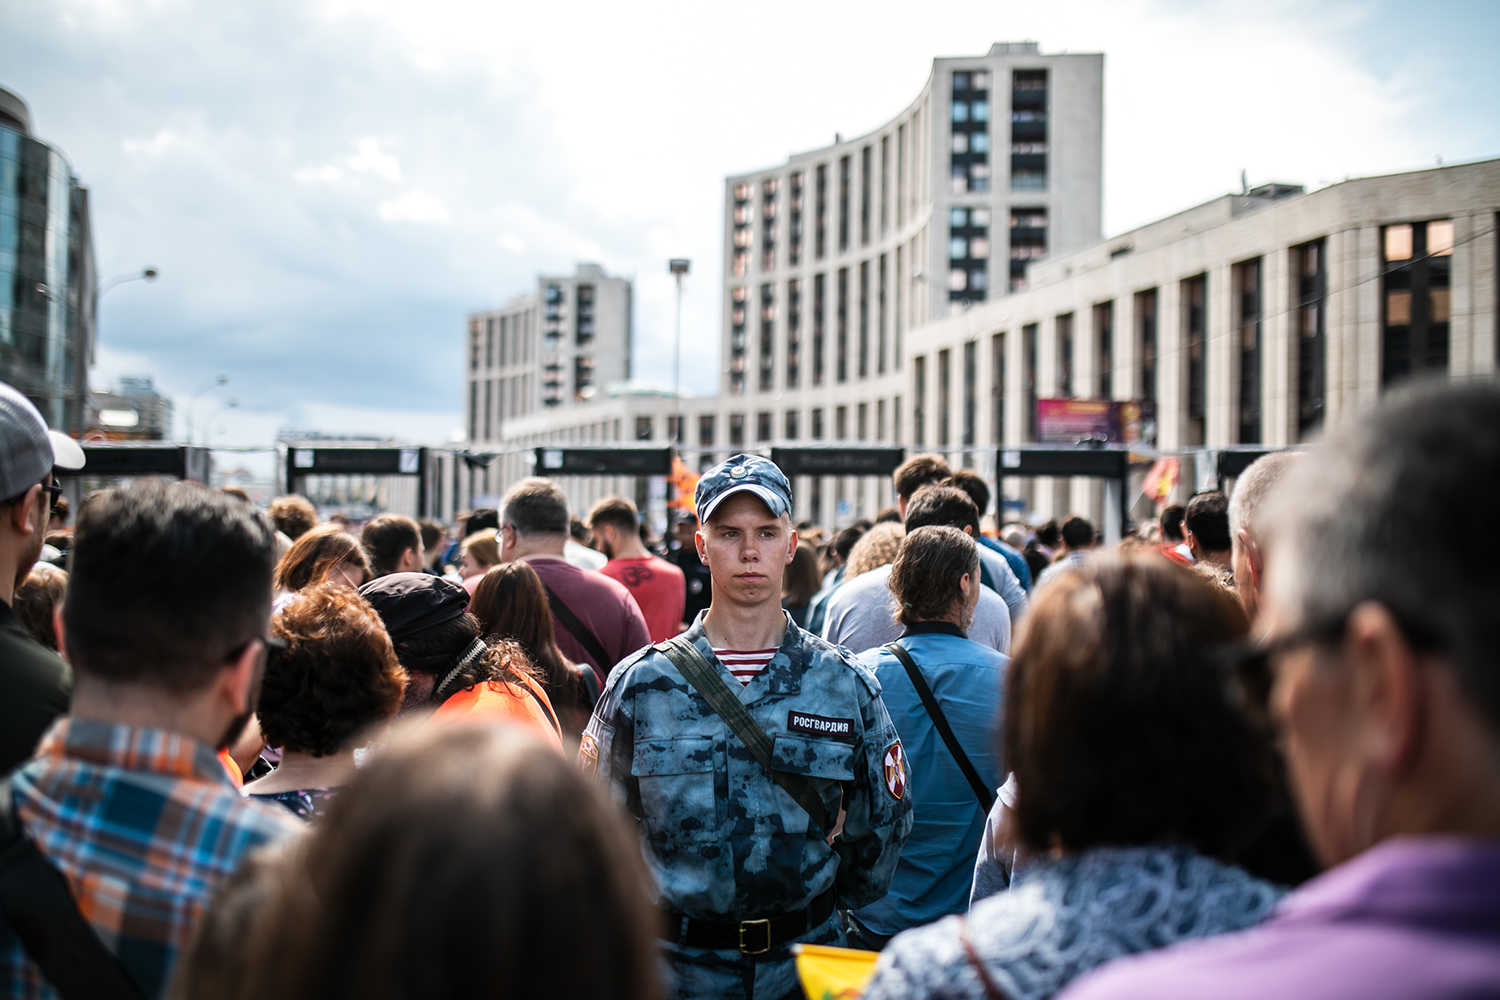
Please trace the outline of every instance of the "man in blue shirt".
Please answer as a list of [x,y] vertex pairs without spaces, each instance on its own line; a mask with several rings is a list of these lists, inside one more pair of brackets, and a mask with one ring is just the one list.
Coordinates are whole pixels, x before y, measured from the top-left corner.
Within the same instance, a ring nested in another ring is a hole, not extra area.
[[[879,949],[892,934],[967,909],[977,851],[988,810],[947,745],[901,660],[886,646],[861,653],[857,660],[876,674],[912,770],[913,826],[886,896],[851,913],[851,945]],[[909,656],[989,796],[1003,778],[997,732],[1006,655],[966,638],[980,591],[978,550],[972,537],[952,527],[930,526],[914,529],[904,540],[888,581],[905,630],[897,643]]]

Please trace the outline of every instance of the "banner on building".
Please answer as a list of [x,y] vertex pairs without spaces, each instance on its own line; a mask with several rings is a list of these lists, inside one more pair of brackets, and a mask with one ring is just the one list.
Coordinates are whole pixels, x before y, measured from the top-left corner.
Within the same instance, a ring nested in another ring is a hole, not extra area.
[[1074,399],[1038,399],[1037,404],[1037,439],[1039,443],[1074,444],[1085,442],[1100,442],[1131,447],[1153,447],[1155,442],[1155,407],[1152,401],[1121,401]]

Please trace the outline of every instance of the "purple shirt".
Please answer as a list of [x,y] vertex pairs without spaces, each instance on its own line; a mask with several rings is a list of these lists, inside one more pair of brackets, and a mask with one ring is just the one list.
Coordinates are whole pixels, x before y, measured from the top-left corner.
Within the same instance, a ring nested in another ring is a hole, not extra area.
[[1061,996],[1063,1000],[1120,1000],[1124,998],[1246,1000],[1293,997],[1303,1000],[1360,1000],[1500,997],[1500,840],[1435,836],[1392,838],[1316,878],[1285,898],[1270,919],[1253,929],[1117,961],[1084,978]]

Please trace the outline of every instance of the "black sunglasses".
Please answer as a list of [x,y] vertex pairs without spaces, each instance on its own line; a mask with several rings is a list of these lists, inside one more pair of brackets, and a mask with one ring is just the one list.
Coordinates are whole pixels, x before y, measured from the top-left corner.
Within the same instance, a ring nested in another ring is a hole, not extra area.
[[49,496],[48,510],[55,510],[57,504],[64,491],[63,487],[54,483],[50,483],[42,486]]

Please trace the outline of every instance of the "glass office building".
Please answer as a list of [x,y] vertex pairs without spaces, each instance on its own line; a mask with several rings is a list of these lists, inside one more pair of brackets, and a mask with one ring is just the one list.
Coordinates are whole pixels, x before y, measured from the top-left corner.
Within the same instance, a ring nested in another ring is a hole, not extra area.
[[0,88],[0,379],[18,388],[34,402],[52,427],[79,434],[86,419],[87,377],[92,354],[97,287],[90,230],[88,192],[76,179],[63,153],[32,137],[28,107],[19,97]]

